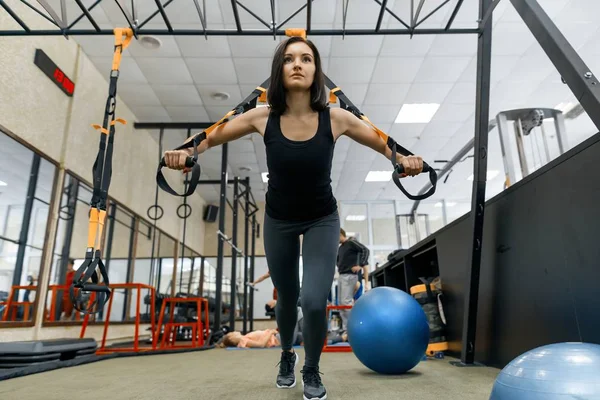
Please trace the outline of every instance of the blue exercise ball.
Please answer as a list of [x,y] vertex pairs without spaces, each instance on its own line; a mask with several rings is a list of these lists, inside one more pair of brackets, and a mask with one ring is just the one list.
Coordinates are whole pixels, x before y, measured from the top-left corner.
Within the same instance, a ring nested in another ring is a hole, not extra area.
[[538,347],[519,356],[510,362],[498,375],[491,393],[490,400],[533,400],[600,399],[600,345],[587,343],[573,342],[559,343]]
[[426,315],[418,302],[406,292],[392,287],[377,287],[362,295],[352,308],[349,316],[347,327],[348,339],[353,352],[360,362],[368,368],[378,373],[385,374],[402,374],[412,369],[422,360],[429,342],[429,327]]

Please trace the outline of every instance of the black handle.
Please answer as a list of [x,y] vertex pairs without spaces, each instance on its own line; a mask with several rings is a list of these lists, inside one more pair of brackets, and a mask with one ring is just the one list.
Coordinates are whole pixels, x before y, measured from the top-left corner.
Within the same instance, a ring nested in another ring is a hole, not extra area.
[[[185,163],[185,167],[190,168],[191,168],[194,166],[195,162],[192,156],[188,156],[186,159]],[[162,157],[160,163],[160,167],[165,167],[167,166],[165,161],[164,157]]]
[[404,173],[404,166],[400,164],[396,164],[392,176],[393,180],[396,185],[409,199],[414,200],[422,200],[427,198],[431,196],[435,193],[437,180],[437,174],[434,168],[433,168],[423,161],[423,168],[421,173],[428,172],[430,181],[432,186],[429,191],[421,195],[413,195],[407,192],[400,182],[400,175]]
[[82,284],[74,284],[74,287],[80,289],[84,291],[97,292],[101,292],[110,293],[110,290],[108,286],[104,285],[92,284],[88,283],[84,283]]
[[179,194],[173,190],[167,182],[162,172],[162,168],[167,166],[163,156],[161,159],[157,170],[156,179],[157,185],[163,190],[172,195],[182,197],[187,197],[194,193],[199,181],[201,174],[201,168],[197,161],[198,155],[197,148],[206,138],[206,132],[203,132],[193,137],[191,141],[187,142],[175,149],[178,150],[192,148],[195,155],[186,157],[185,167],[191,168],[191,176],[189,180],[189,184],[185,193]]
[[[399,175],[404,173],[404,166],[401,164],[397,164],[395,168]],[[421,172],[422,173],[429,172],[432,168],[425,162],[423,162],[423,168]]]

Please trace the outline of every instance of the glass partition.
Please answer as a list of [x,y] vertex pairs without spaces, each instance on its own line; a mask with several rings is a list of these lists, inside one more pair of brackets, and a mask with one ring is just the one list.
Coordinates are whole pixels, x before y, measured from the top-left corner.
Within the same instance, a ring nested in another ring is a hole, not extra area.
[[[133,238],[135,231],[135,218],[133,214],[116,203],[111,203],[109,209],[107,225],[108,235],[108,239],[104,253],[104,261],[108,274],[109,280],[111,284],[121,284],[130,282],[133,264],[132,260],[133,252]],[[127,306],[131,300],[131,289],[119,289],[113,289],[112,307],[109,317],[111,321],[124,321],[128,319]],[[108,310],[108,301],[103,312],[100,315],[103,319]]]
[[41,156],[0,131],[0,322],[32,322],[37,296],[38,281],[49,215],[49,208],[56,175],[56,166]]
[[176,241],[171,237],[164,233],[161,233],[160,237],[158,259],[158,263],[155,281],[155,287],[157,292],[165,295],[170,296],[175,293],[174,276],[173,277],[174,269],[174,259],[176,248]]
[[[155,230],[152,224],[142,219],[138,218],[135,257],[135,262],[133,266],[133,275],[130,283],[152,285],[153,271],[157,263],[155,258],[158,248],[158,239],[157,235],[158,229]],[[150,303],[146,304],[145,298],[151,294],[149,289],[140,289],[140,312],[142,321],[149,321]],[[130,304],[130,316],[135,317],[137,310],[137,289],[131,289],[129,292],[132,297]]]
[[68,289],[73,279],[75,272],[84,261],[87,245],[89,218],[89,206],[92,195],[92,188],[72,174],[66,173],[64,178],[58,216],[57,229],[55,238],[46,304],[45,321],[82,321],[83,316],[73,308]]

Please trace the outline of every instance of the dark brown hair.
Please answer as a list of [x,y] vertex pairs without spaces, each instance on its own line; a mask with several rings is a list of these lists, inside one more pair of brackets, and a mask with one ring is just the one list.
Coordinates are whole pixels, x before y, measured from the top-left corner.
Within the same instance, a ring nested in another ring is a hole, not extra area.
[[346,237],[346,233],[344,229],[342,228],[340,228],[340,234],[345,237]]
[[310,47],[314,55],[315,71],[313,82],[310,88],[311,96],[311,108],[316,111],[323,111],[327,106],[327,99],[323,74],[320,55],[315,45],[309,40],[300,37],[294,36],[279,44],[275,52],[273,57],[269,88],[267,94],[267,98],[269,105],[274,112],[279,114],[283,114],[287,108],[286,99],[286,91],[283,81],[283,68],[286,48],[291,44],[298,42],[304,42]]

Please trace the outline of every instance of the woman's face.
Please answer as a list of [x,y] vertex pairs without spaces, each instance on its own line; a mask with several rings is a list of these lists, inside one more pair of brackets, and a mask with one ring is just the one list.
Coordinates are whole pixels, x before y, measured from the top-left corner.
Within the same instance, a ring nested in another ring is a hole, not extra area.
[[302,42],[296,42],[289,45],[284,53],[283,74],[283,79],[284,85],[287,90],[309,90],[313,82],[316,68],[313,52],[307,44]]

